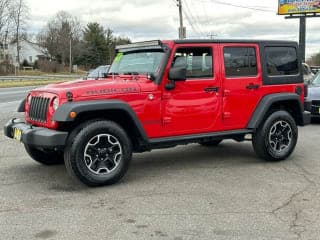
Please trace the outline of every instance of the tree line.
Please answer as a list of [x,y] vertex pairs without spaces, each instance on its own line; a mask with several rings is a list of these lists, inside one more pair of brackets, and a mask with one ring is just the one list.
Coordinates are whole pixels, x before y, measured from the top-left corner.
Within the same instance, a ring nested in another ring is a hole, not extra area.
[[26,24],[28,17],[29,10],[26,4],[25,0],[0,0],[0,36],[1,48],[3,49],[8,42],[12,41],[16,43],[17,53],[17,60],[20,61],[20,47],[21,49],[20,43],[21,37],[26,28]]
[[40,46],[47,62],[61,64],[62,68],[70,66],[70,71],[72,65],[79,65],[86,69],[94,68],[100,65],[112,64],[111,63],[115,55],[115,46],[121,44],[126,44],[131,42],[128,37],[115,35],[112,29],[108,28],[104,28],[100,23],[93,22],[83,25],[78,18],[65,11],[61,11],[51,18],[39,33],[33,36],[27,34],[29,16],[30,12],[25,0],[0,0],[0,52],[6,48],[9,43],[14,43],[16,50],[16,61],[21,64],[20,54],[22,47],[22,41],[27,40]]
[[38,34],[37,39],[39,45],[43,47],[51,58],[65,66],[71,63],[82,66],[87,69],[96,67],[102,65],[111,64],[115,54],[115,46],[121,44],[126,44],[131,42],[128,37],[123,37],[115,36],[113,32],[110,28],[105,29],[103,26],[96,22],[89,23],[83,28],[79,19],[64,11],[60,11],[53,17],[49,21],[42,31]]
[[320,52],[316,54],[315,54],[310,57],[310,60],[309,58],[307,62],[311,67],[311,65],[316,66],[320,66]]

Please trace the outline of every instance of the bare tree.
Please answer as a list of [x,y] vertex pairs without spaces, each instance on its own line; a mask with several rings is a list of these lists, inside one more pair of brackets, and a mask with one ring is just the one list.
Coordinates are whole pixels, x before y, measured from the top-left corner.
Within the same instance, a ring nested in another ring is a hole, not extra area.
[[17,62],[19,67],[20,65],[20,52],[21,48],[20,44],[21,40],[21,36],[23,32],[25,29],[29,11],[28,5],[27,7],[25,0],[11,0],[10,3],[10,14],[13,21],[14,27],[14,39],[16,44],[17,54]]
[[8,7],[9,5],[9,0],[0,0],[0,42],[6,44],[7,39],[9,34],[9,30],[11,26],[12,20]]
[[68,62],[71,66],[72,57],[77,55],[79,51],[79,44],[82,33],[82,28],[79,20],[75,17],[64,11],[60,11],[49,21],[47,25],[38,36],[38,41],[42,47],[44,47],[48,51],[50,55],[65,66]]

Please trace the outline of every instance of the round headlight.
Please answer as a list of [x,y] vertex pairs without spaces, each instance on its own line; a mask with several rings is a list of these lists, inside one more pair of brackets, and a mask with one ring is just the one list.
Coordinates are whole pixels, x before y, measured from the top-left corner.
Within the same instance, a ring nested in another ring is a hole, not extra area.
[[55,97],[53,101],[53,106],[54,110],[58,110],[57,109],[59,106],[59,98],[57,97]]

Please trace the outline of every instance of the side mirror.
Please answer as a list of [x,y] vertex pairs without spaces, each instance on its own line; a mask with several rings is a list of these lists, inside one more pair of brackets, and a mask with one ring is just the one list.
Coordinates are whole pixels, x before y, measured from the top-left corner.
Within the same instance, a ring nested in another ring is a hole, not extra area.
[[186,68],[182,67],[174,67],[170,69],[169,74],[169,79],[173,81],[185,81],[186,79],[186,75],[187,71]]

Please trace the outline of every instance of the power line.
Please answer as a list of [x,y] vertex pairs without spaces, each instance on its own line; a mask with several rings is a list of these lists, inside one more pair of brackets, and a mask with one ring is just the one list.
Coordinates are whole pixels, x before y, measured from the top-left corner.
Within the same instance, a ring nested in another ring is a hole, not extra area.
[[260,6],[262,7],[256,6],[240,5],[231,3],[223,2],[216,0],[210,0],[204,1],[206,0],[200,0],[203,2],[213,2],[218,4],[230,6],[240,8],[246,9],[259,11],[266,12],[274,12],[273,10],[265,9],[267,8]]
[[[188,0],[184,0],[186,7],[191,16],[195,21],[196,24],[199,25],[196,23],[201,22],[201,19],[200,19],[198,14],[193,14],[197,11],[194,11],[198,8],[193,5],[194,2],[190,1],[190,3]],[[189,4],[191,4],[191,8],[190,9]],[[192,11],[189,10],[192,9]]]
[[202,9],[205,16],[205,19],[208,19],[209,18],[208,15],[207,11],[204,5],[204,2],[203,1],[199,1],[201,2]]
[[199,35],[204,36],[204,34],[201,30],[197,23],[197,21],[190,10],[189,6],[186,0],[184,0],[186,8],[183,8],[183,11],[190,25],[194,32],[198,34]]
[[175,6],[173,7],[177,7],[177,3],[176,0],[172,0],[172,2],[171,3]]

